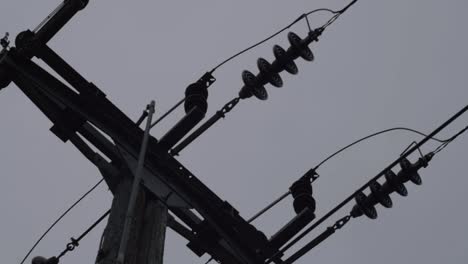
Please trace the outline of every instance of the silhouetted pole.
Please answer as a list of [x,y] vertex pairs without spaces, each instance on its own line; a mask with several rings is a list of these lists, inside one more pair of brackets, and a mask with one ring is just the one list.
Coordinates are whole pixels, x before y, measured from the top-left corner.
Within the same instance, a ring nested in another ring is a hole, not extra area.
[[[167,206],[156,200],[145,191],[140,191],[136,200],[136,204],[130,234],[125,253],[125,264],[159,264],[163,263],[163,257],[165,236],[167,217]],[[103,234],[100,247],[96,261],[97,264],[115,264],[117,259],[118,251],[121,240],[132,184],[130,178],[122,181],[116,189],[108,222]]]
[[163,258],[165,234],[167,219],[167,209],[165,205],[157,200],[145,190],[140,190],[141,175],[143,168],[151,123],[154,110],[154,100],[149,106],[148,119],[139,157],[138,164],[134,173],[133,181],[127,177],[122,177],[123,179],[119,184],[115,192],[108,224],[104,232],[96,261],[96,263],[103,264],[162,264]]

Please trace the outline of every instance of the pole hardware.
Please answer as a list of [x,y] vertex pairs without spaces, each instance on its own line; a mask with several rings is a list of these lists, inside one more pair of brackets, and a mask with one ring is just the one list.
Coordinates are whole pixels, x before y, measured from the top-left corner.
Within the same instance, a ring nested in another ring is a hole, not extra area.
[[418,161],[413,164],[406,158],[401,159],[400,163],[401,170],[396,174],[391,170],[387,170],[385,173],[386,182],[382,185],[376,181],[372,181],[369,185],[370,190],[370,194],[367,196],[361,191],[356,194],[355,198],[356,204],[350,213],[352,217],[358,217],[364,215],[372,219],[376,219],[378,215],[375,207],[378,203],[387,208],[392,208],[392,200],[389,198],[391,193],[396,192],[405,197],[408,193],[404,183],[410,181],[417,185],[421,185],[422,181],[418,171],[419,169],[427,167],[430,160],[433,158],[434,154],[431,152],[418,159]]
[[[284,86],[280,74],[283,70],[295,75],[299,72],[295,60],[300,57],[307,61],[314,61],[314,55],[309,47],[312,42],[317,41],[322,32],[353,4],[358,0],[353,1],[340,11],[325,9],[319,9],[304,15],[283,30],[228,59],[187,87],[184,98],[175,107],[184,103],[185,117],[179,122],[159,141],[149,135],[150,128],[159,122],[165,115],[151,125],[151,121],[154,110],[154,101],[136,122],[127,117],[123,112],[110,102],[96,86],[88,82],[46,44],[74,15],[88,4],[88,0],[64,0],[35,30],[21,32],[16,39],[16,48],[9,48],[8,37],[0,40],[3,49],[0,54],[0,88],[6,87],[11,80],[27,95],[54,124],[53,132],[64,141],[70,139],[79,150],[100,169],[106,167],[108,172],[115,174],[115,182],[121,181],[129,172],[135,175],[130,199],[123,195],[129,206],[113,206],[113,212],[127,209],[124,228],[116,224],[108,229],[123,230],[123,235],[117,235],[120,246],[111,247],[119,250],[114,258],[113,254],[106,255],[119,263],[130,262],[130,253],[126,253],[128,235],[134,215],[135,198],[142,184],[149,199],[158,199],[167,214],[167,208],[177,217],[169,220],[178,232],[190,241],[191,249],[198,254],[210,253],[216,260],[230,264],[291,263],[348,223],[352,217],[365,215],[371,218],[377,218],[376,203],[392,208],[391,193],[407,194],[404,183],[411,181],[419,186],[422,182],[417,170],[427,165],[432,156],[447,145],[425,156],[413,164],[407,159],[408,155],[464,112],[466,108],[444,124],[348,198],[303,232],[298,233],[315,219],[315,204],[311,182],[318,178],[317,166],[293,184],[287,193],[249,220],[244,220],[236,209],[216,195],[170,154],[176,155],[189,144],[234,108],[240,101],[254,96],[262,101],[268,99],[266,83],[279,88]],[[204,118],[208,108],[208,88],[215,80],[212,74],[215,69],[242,53],[270,39],[305,17],[310,31],[304,39],[292,32],[287,34],[290,45],[286,50],[278,45],[273,46],[274,61],[270,63],[262,58],[257,59],[258,75],[246,70],[242,72],[243,85],[238,96],[230,101],[181,143],[168,152],[180,140]],[[250,223],[289,194],[293,195],[294,218],[270,239]],[[318,237],[284,262],[280,259],[284,252],[352,199],[357,202],[349,215],[339,220]],[[307,15],[320,10],[327,10],[335,15],[323,26],[311,31]],[[77,247],[83,235],[67,244],[66,249],[57,257],[49,258],[35,257],[33,264],[56,264],[61,256]],[[69,83],[72,89],[32,61],[32,56],[41,59]],[[88,142],[113,161],[108,162],[97,156],[92,149],[87,147]],[[391,170],[397,163],[402,170],[396,174]],[[377,180],[384,174],[387,182],[380,184]],[[146,118],[147,122],[144,132],[139,126]],[[130,194],[123,183],[121,193]],[[362,192],[367,188],[371,189],[368,196]],[[166,224],[166,217],[160,217],[162,223]]]
[[130,195],[123,231],[118,253],[117,258],[117,263],[123,264],[125,259],[125,251],[126,251],[131,229],[133,222],[134,212],[138,195],[140,191],[141,175],[145,161],[146,153],[148,145],[149,134],[151,127],[152,117],[155,111],[155,102],[151,101],[148,108],[148,114],[145,132],[144,133],[140,149],[139,157],[132,188]]
[[317,41],[323,31],[322,27],[309,32],[308,36],[304,39],[301,39],[298,35],[293,32],[288,32],[288,40],[291,46],[286,51],[280,46],[276,44],[273,48],[273,52],[276,59],[271,64],[266,60],[260,57],[257,61],[259,72],[256,76],[251,72],[246,70],[242,72],[242,79],[244,84],[239,93],[239,98],[244,99],[254,96],[261,100],[268,100],[268,94],[264,86],[265,84],[269,83],[274,86],[279,88],[284,85],[279,73],[285,70],[289,73],[294,75],[298,73],[298,69],[294,61],[295,60],[300,57],[307,61],[314,61],[314,55],[308,46],[314,41]]

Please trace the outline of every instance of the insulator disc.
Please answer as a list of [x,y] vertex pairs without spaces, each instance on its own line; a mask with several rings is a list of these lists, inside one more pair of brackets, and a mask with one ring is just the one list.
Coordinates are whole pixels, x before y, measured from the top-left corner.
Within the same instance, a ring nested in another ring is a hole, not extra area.
[[245,70],[242,73],[242,78],[245,85],[245,86],[252,87],[256,86],[257,84],[256,78],[254,74],[249,71]]
[[261,73],[268,77],[267,78],[267,79],[269,83],[276,87],[281,87],[283,86],[283,82],[281,78],[278,73],[274,73],[272,70],[272,67],[270,63],[266,60],[262,58],[258,58],[257,65]]
[[[253,96],[253,88],[244,84],[244,85],[239,92],[239,97],[243,99],[249,98]],[[244,83],[246,83],[246,81],[248,81],[250,82],[249,78],[251,78],[251,76],[248,76],[252,73],[244,71],[242,73],[242,78]]]
[[304,45],[302,39],[296,34],[292,32],[288,32],[288,39],[291,45],[299,54],[304,60],[308,61],[312,61],[314,60],[314,56],[312,52],[307,45]]
[[387,208],[391,208],[393,204],[392,205],[392,201],[389,196],[382,191],[382,187],[378,182],[374,181],[375,182],[371,182],[370,187],[371,191],[381,205]]
[[246,87],[251,91],[254,96],[261,100],[265,100],[268,99],[268,95],[266,90],[262,85],[258,84],[257,79],[254,74],[248,71],[243,71],[242,76],[242,78],[244,82]]
[[400,182],[397,176],[392,170],[389,170],[385,172],[385,177],[390,186],[399,194],[402,196],[407,196],[408,194],[406,187]]
[[253,95],[251,88],[246,86],[243,86],[239,92],[239,97],[242,99],[244,99],[252,97]]
[[365,208],[364,214],[371,219],[376,219],[378,217],[376,209],[372,206]]
[[360,208],[365,207],[365,202],[364,204],[366,197],[365,193],[359,192],[355,197],[356,202]]
[[407,159],[405,158],[400,161],[400,165],[403,170],[410,170],[412,166],[411,162]]
[[267,100],[268,98],[268,94],[266,90],[263,86],[258,86],[260,87],[254,87],[253,93],[258,99],[263,100]]
[[364,214],[371,219],[376,219],[377,217],[377,212],[375,208],[371,205],[367,203],[367,196],[361,192],[360,192],[356,195],[355,199],[357,204]]
[[409,178],[411,181],[412,182],[417,185],[422,185],[422,180],[420,176],[417,172],[415,172],[411,174],[410,173]]
[[292,59],[287,57],[286,51],[280,46],[279,45],[275,45],[273,49],[274,54],[276,59],[281,62],[284,66],[285,70],[291,74],[296,74],[298,73],[298,69],[296,65]]
[[276,73],[272,73],[269,80],[270,84],[274,86],[279,88],[283,86],[283,82],[279,74]]
[[403,171],[407,177],[410,181],[417,185],[421,185],[422,184],[422,180],[420,176],[413,168],[413,166],[409,160],[405,158],[401,160],[400,165]]

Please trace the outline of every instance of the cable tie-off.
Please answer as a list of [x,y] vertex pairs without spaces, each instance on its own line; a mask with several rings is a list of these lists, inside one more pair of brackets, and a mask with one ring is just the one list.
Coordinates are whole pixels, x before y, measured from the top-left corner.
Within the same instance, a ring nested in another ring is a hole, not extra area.
[[349,214],[348,216],[346,216],[339,220],[334,224],[332,228],[335,230],[336,230],[340,229],[350,221],[351,217]]

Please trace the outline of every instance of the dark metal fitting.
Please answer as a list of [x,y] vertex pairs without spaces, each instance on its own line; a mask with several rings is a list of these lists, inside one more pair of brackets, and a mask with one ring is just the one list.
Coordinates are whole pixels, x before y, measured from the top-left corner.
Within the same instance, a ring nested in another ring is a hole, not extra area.
[[303,177],[308,179],[312,182],[313,182],[317,179],[318,179],[320,175],[316,172],[316,168],[313,168],[311,169],[304,174]]
[[339,220],[334,224],[332,228],[335,230],[341,229],[342,227],[350,221],[351,217],[349,214],[348,216],[346,216]]
[[38,46],[35,36],[35,35],[31,30],[26,30],[21,32],[16,36],[15,43],[16,48],[20,50],[25,56],[31,58],[35,55],[33,52],[37,50]]
[[7,49],[5,48],[8,48],[10,43],[9,38],[9,34],[10,33],[6,32],[4,37],[1,39],[0,40],[0,44],[3,48]]

